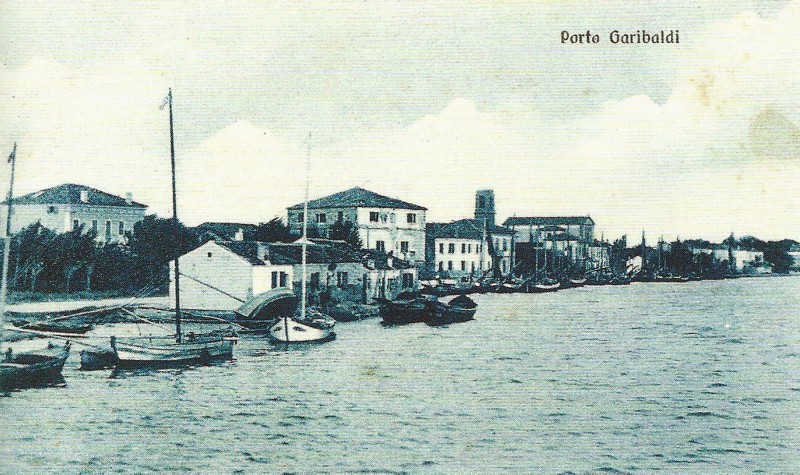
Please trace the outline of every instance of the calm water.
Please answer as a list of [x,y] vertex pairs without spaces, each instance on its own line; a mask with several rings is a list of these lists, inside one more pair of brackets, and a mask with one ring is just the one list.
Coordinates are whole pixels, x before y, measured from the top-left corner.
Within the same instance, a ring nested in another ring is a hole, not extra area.
[[540,295],[488,295],[476,297],[480,305],[475,321],[438,329],[419,324],[384,329],[377,320],[338,324],[338,340],[319,346],[285,350],[254,338],[244,338],[236,348],[237,360],[212,367],[122,373],[110,378],[110,371],[79,372],[76,351],[65,367],[66,387],[16,392],[0,399],[0,473],[393,473],[642,473],[707,474],[800,472],[800,277],[675,284],[635,284],[623,287],[590,287]]

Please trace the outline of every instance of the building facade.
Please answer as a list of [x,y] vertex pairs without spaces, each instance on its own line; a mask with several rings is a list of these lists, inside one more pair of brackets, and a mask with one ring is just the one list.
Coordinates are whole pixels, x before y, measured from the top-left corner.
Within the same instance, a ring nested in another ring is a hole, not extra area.
[[[233,311],[253,296],[275,288],[289,288],[300,294],[302,278],[302,243],[268,243],[252,241],[209,241],[180,257],[182,307],[190,309]],[[313,305],[322,303],[322,294],[329,295],[342,303],[367,303],[376,298],[393,298],[402,290],[415,290],[418,284],[416,268],[411,264],[376,251],[364,251],[355,249],[342,242],[310,239],[307,248],[307,286],[309,302]],[[170,265],[171,284],[170,289],[171,303],[175,304],[174,261]]]
[[[365,248],[390,253],[404,260],[414,263],[422,263],[425,258],[425,222],[426,208],[394,198],[387,197],[365,189],[357,187],[314,200],[308,202],[309,227],[314,227],[320,236],[329,238],[331,226],[336,222],[351,223],[355,227]],[[287,223],[291,232],[298,235],[302,234],[304,206],[302,202],[287,209]]]
[[431,223],[428,227],[428,234],[427,261],[437,274],[453,278],[461,278],[468,277],[477,278],[494,269],[506,276],[512,269],[512,251],[514,240],[513,230],[499,226],[491,226],[482,220],[474,219],[463,219],[447,223]]
[[[126,242],[126,234],[133,232],[134,225],[144,219],[147,206],[133,201],[130,194],[123,198],[88,186],[72,184],[64,184],[15,198],[12,219],[12,232],[17,232],[38,221],[43,226],[59,233],[68,232],[83,227],[84,232],[95,231],[97,242],[110,243]],[[3,219],[6,211],[4,206]]]

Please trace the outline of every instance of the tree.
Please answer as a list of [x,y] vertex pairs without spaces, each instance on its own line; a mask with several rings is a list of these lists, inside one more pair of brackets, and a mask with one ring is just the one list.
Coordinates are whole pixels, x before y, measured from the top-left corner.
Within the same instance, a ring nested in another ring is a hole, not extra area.
[[255,234],[255,240],[263,242],[292,242],[294,239],[288,227],[283,222],[281,218],[276,217],[265,223],[260,223],[257,227]]
[[149,215],[134,226],[134,231],[129,242],[130,251],[135,258],[135,266],[128,271],[133,274],[132,278],[139,288],[147,287],[156,283],[162,283],[159,290],[166,290],[168,279],[168,263],[177,257],[190,251],[200,245],[200,240],[196,233],[189,229],[181,223],[175,221],[171,218],[159,218],[154,215]]
[[357,228],[349,221],[346,222],[339,220],[332,225],[329,231],[329,238],[333,240],[341,240],[358,249],[364,248]]

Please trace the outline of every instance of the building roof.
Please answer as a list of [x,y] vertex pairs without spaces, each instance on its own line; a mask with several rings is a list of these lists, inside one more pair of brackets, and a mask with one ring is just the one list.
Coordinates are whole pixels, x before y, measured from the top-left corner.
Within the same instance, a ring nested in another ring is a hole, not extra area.
[[[144,204],[133,201],[129,202],[125,198],[102,191],[88,186],[68,183],[49,188],[15,198],[13,199],[15,205],[38,204],[68,204],[125,207],[132,208],[148,208]],[[87,192],[87,201],[81,201],[81,195],[83,191]]]
[[[427,208],[397,199],[389,197],[358,187],[355,187],[350,189],[310,201],[308,203],[308,209],[331,208],[349,208],[356,207],[389,208],[421,210],[426,210]],[[302,210],[304,206],[303,202],[288,208],[291,210]]]
[[[483,225],[483,221],[478,219],[462,219],[448,223],[434,223],[428,228],[432,231],[435,238],[456,238],[482,240],[484,234]],[[489,225],[487,230],[489,235],[511,235],[516,232],[509,228],[495,225]]]
[[210,222],[204,222],[196,227],[196,229],[209,235],[215,240],[230,241],[235,240],[236,235],[240,229],[243,231],[243,240],[253,240],[257,229],[257,225],[244,223]]
[[[307,262],[311,264],[362,263],[373,269],[411,269],[413,265],[388,253],[376,250],[359,250],[342,241],[309,239],[307,246]],[[257,266],[266,265],[270,263],[274,265],[298,265],[302,263],[302,246],[300,242],[290,243],[269,243],[253,241],[216,241],[215,243],[243,258],[252,265]]]
[[591,217],[587,216],[564,216],[560,217],[513,217],[509,218],[504,222],[504,226],[529,226],[533,225],[540,226],[549,226],[578,225],[585,224],[587,220],[593,224],[595,224]]
[[[302,245],[298,243],[268,243],[253,241],[222,241],[217,243],[248,261],[251,265],[265,265],[269,262],[275,265],[296,265],[302,263]],[[307,264],[356,263],[362,262],[363,259],[359,251],[344,243],[338,243],[334,241],[324,243],[316,243],[312,242],[307,245]]]

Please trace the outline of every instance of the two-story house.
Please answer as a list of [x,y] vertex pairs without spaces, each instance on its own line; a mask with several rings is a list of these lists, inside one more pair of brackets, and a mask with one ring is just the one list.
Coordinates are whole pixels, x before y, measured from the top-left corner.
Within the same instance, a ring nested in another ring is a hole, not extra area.
[[[134,225],[144,219],[147,206],[132,200],[132,196],[129,192],[124,198],[88,186],[75,184],[64,184],[14,198],[14,205],[12,219],[12,232],[18,232],[33,223],[40,222],[42,226],[60,233],[71,231],[82,226],[85,232],[94,231],[99,242],[110,243],[125,242],[125,233],[133,231]],[[2,218],[5,219],[5,207]]]
[[[422,263],[425,257],[425,207],[382,195],[359,187],[350,189],[317,199],[308,201],[309,227],[314,227],[320,236],[328,238],[331,226],[337,222],[351,223],[357,231],[364,247],[389,253],[413,263]],[[287,222],[291,232],[298,235],[302,233],[302,228],[305,217],[303,202],[287,208]]]

